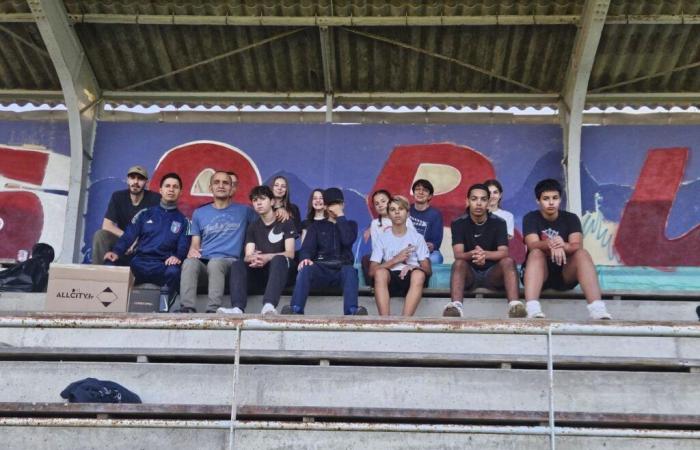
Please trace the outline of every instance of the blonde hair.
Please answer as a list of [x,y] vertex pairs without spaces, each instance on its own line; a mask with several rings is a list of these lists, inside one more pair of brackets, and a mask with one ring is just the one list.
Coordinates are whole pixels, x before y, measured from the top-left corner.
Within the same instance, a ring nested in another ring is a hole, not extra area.
[[390,205],[393,203],[397,204],[400,207],[407,211],[409,211],[409,202],[407,198],[403,196],[399,195],[395,195],[390,199],[389,204]]

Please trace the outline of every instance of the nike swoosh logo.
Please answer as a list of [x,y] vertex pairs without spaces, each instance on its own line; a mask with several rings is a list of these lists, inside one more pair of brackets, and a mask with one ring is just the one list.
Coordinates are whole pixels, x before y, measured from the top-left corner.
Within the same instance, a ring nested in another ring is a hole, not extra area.
[[277,243],[281,241],[283,237],[283,233],[274,233],[274,229],[271,229],[268,235],[268,239],[270,243]]
[[474,235],[474,238],[477,238],[481,236],[481,234],[478,234]]

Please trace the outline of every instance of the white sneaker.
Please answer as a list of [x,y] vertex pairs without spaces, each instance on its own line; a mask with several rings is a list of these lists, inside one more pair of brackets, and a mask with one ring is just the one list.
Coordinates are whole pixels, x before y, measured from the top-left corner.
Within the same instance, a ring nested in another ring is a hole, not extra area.
[[242,310],[238,307],[229,308],[219,307],[216,311],[217,313],[230,314],[243,314],[243,310]]
[[597,300],[587,305],[589,313],[591,319],[596,320],[610,320],[613,318],[607,311],[604,301],[600,300]]
[[526,306],[527,318],[542,319],[546,317],[541,308],[540,302],[537,300],[531,300],[526,302]]
[[463,307],[462,302],[456,301],[451,301],[444,307],[443,312],[443,317],[463,317]]
[[277,311],[275,307],[270,303],[265,303],[262,308],[261,313],[263,315],[277,315]]
[[509,302],[508,307],[508,318],[522,318],[527,317],[527,311],[525,306],[522,301],[514,300]]

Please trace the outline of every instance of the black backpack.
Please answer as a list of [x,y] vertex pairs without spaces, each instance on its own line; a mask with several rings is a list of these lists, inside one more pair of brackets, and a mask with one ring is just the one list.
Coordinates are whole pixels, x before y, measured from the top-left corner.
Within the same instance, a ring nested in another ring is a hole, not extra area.
[[43,243],[37,243],[32,249],[31,258],[8,269],[0,272],[0,292],[46,292],[48,283],[49,267],[55,256],[54,250],[50,245]]

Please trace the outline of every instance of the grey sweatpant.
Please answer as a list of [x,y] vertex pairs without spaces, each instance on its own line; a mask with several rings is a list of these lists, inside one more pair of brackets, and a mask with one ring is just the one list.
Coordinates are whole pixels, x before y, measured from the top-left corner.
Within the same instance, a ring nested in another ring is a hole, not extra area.
[[180,303],[182,307],[196,308],[197,287],[200,283],[208,288],[208,296],[207,311],[214,311],[221,306],[225,288],[225,283],[232,263],[234,262],[235,258],[216,258],[208,260],[206,264],[201,260],[197,258],[188,258],[182,263],[182,268],[180,286]]
[[92,251],[91,262],[96,265],[100,265],[104,264],[104,255],[109,252],[119,239],[116,235],[106,230],[98,229],[93,236]]

